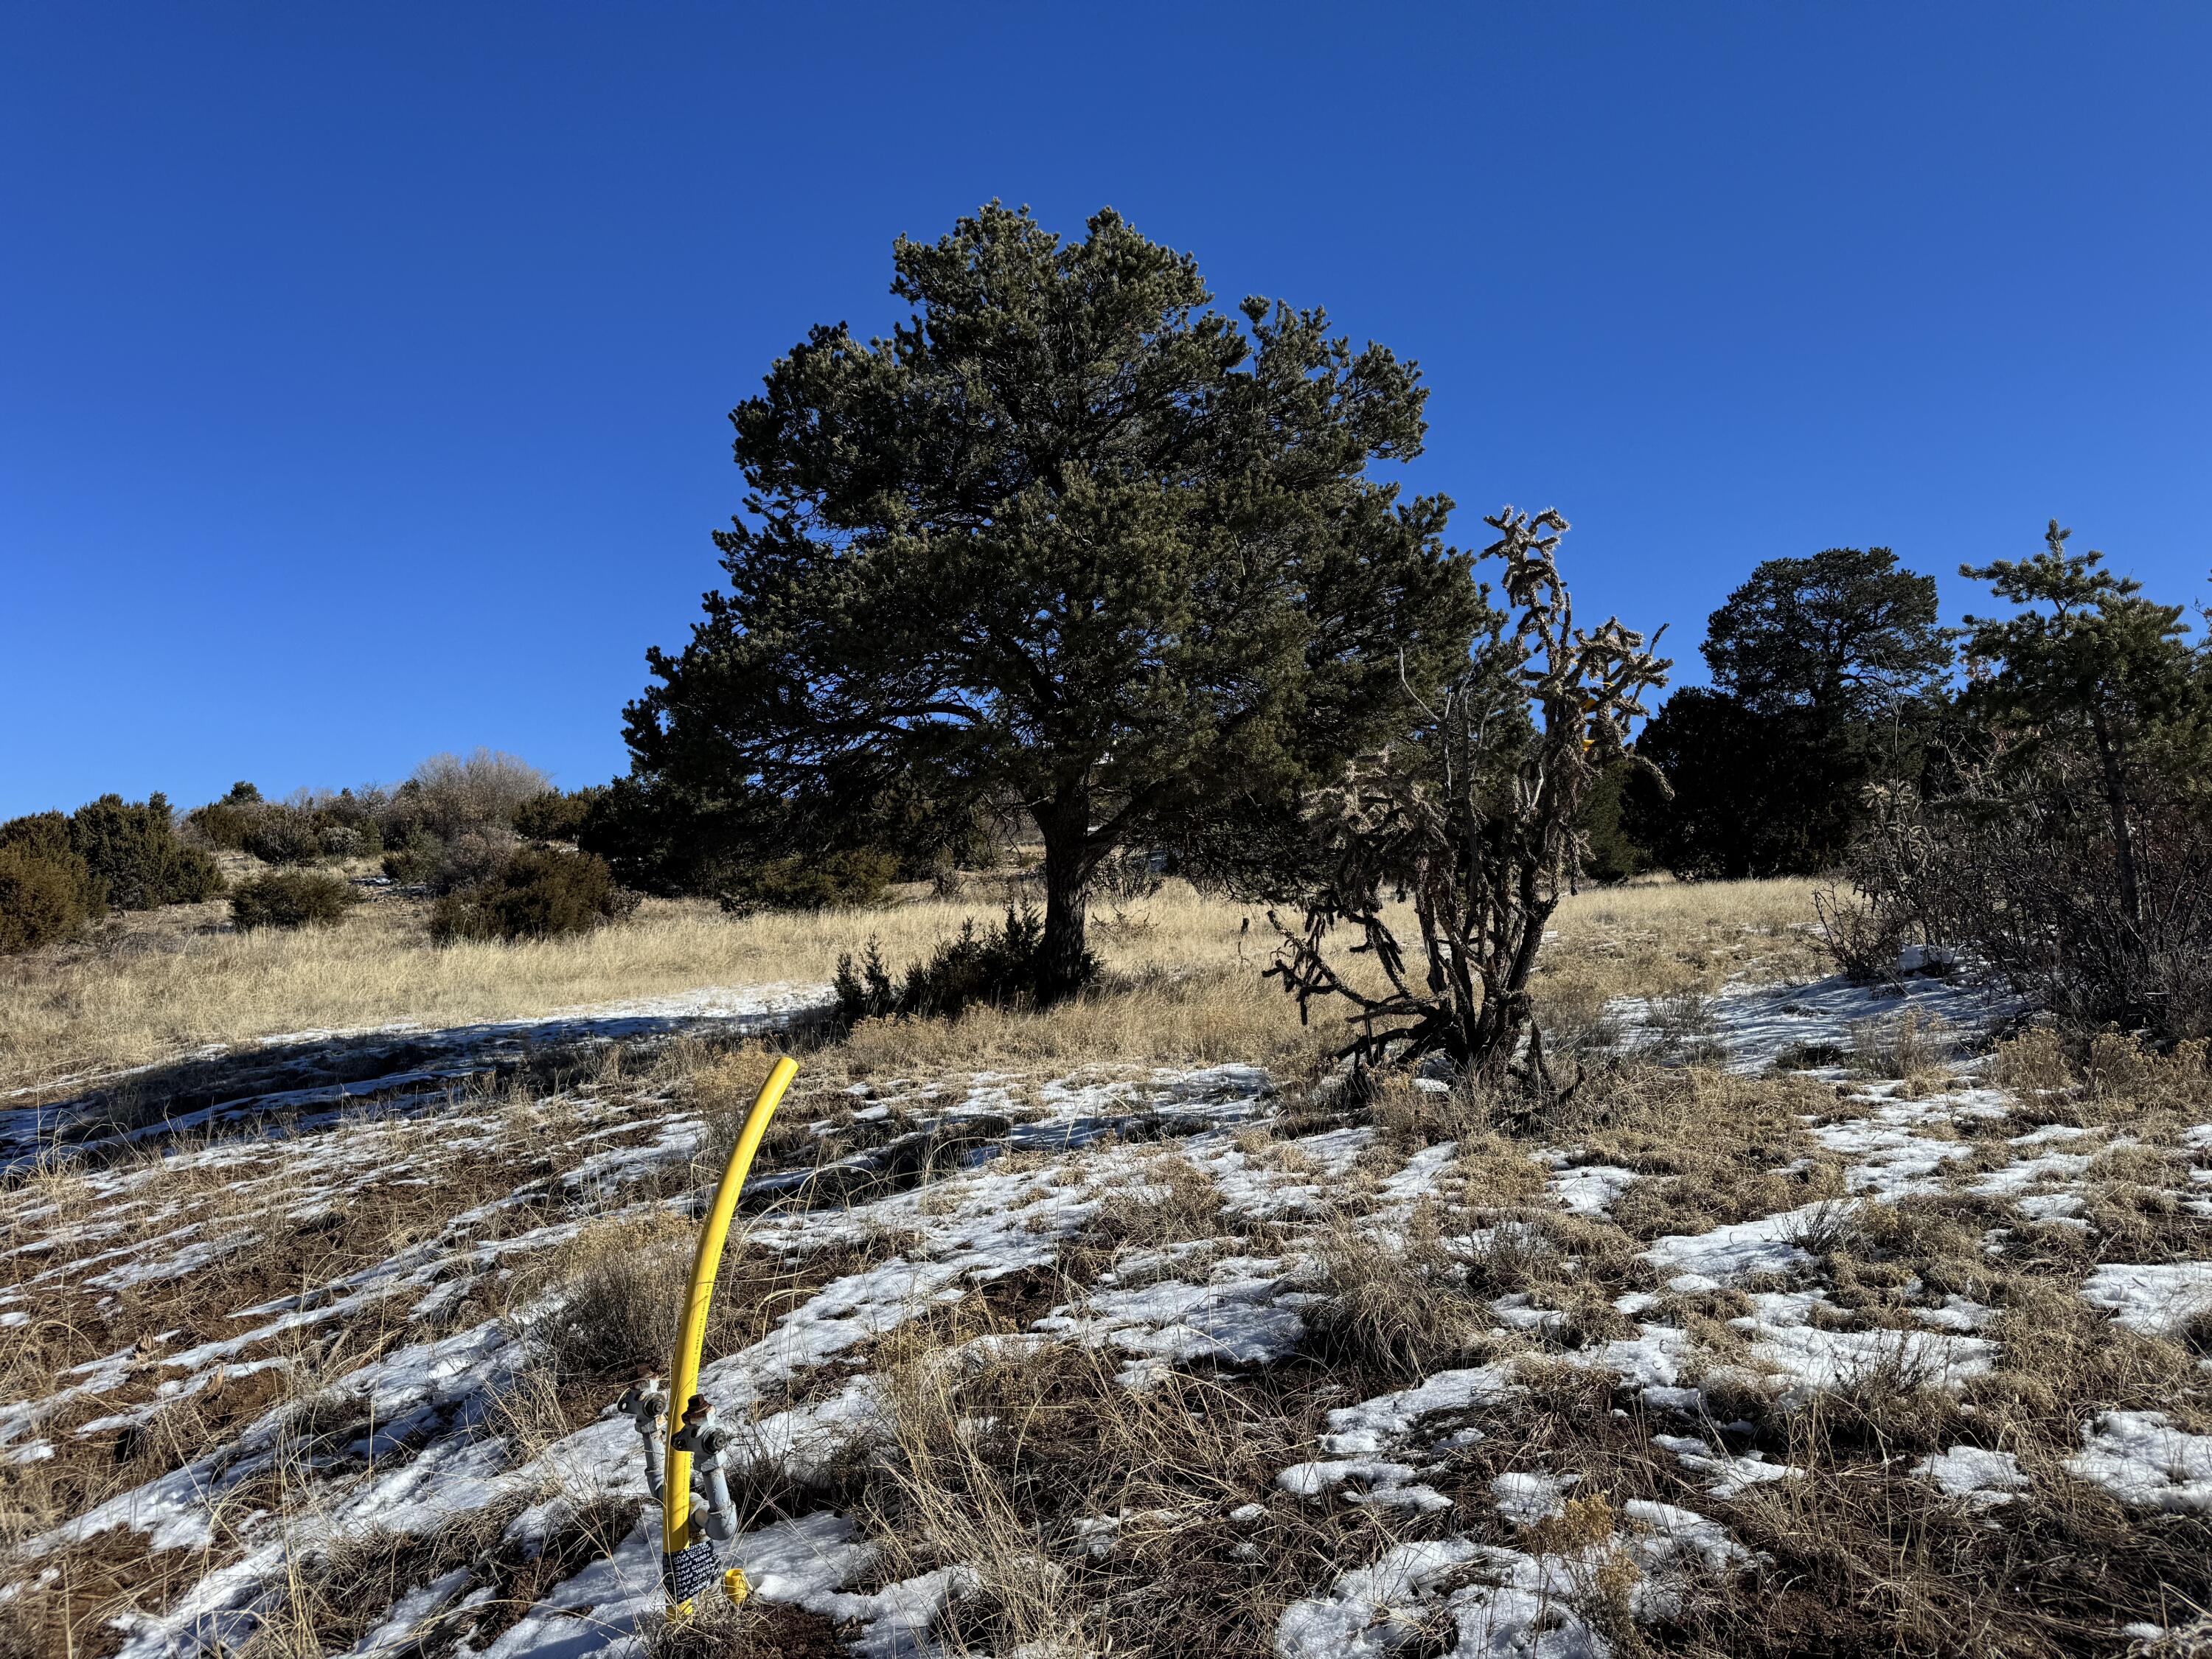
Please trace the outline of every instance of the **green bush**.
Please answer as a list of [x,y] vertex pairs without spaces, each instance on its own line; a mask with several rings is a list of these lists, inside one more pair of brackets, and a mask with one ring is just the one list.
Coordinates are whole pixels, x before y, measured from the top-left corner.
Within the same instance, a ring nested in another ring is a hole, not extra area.
[[57,811],[20,817],[0,823],[0,847],[13,848],[35,857],[49,860],[65,860],[76,857],[69,817]]
[[233,921],[240,930],[266,927],[288,929],[313,925],[332,925],[342,920],[346,911],[362,899],[357,889],[342,877],[313,871],[276,871],[242,882],[231,893],[230,906]]
[[724,908],[733,912],[765,908],[813,909],[866,906],[881,902],[899,868],[897,855],[871,848],[836,852],[817,857],[791,855],[757,864],[732,879],[720,900]]
[[73,937],[98,907],[88,903],[89,881],[83,862],[65,852],[61,858],[49,858],[26,844],[0,844],[0,954],[13,954]]
[[264,799],[257,786],[240,780],[221,799],[199,806],[185,816],[185,823],[212,846],[227,850],[244,850],[246,836],[256,821]]
[[277,806],[255,809],[240,840],[241,849],[266,863],[281,866],[312,864],[323,855],[320,835],[310,815]]
[[539,842],[574,843],[596,803],[607,793],[604,786],[565,792],[552,789],[522,803],[514,811],[512,828],[523,837]]
[[544,849],[525,849],[486,879],[445,895],[434,908],[430,925],[431,938],[441,944],[465,939],[514,940],[583,933],[634,908],[635,900],[618,887],[606,862],[592,854]]
[[325,858],[374,855],[384,847],[377,817],[385,804],[380,791],[358,795],[349,789],[333,793],[301,791],[283,803],[264,802],[250,784],[234,786],[229,796],[194,810],[185,821],[198,835],[216,847],[241,850],[264,862],[282,866],[308,865]]
[[415,885],[428,883],[436,867],[443,845],[427,831],[416,827],[401,842],[388,843],[381,859],[381,871],[389,878],[402,884]]
[[[125,910],[148,909],[167,904],[200,902],[221,895],[225,883],[211,854],[178,840],[167,799],[157,792],[143,803],[129,803],[112,793],[80,808],[66,820],[70,849],[86,866],[89,880],[112,908]],[[51,856],[56,814],[46,814],[32,822],[38,823],[37,842]]]
[[1589,847],[1581,873],[1589,879],[1601,884],[1618,884],[1649,871],[1654,862],[1649,851],[1634,839],[1624,824],[1624,803],[1630,791],[1646,778],[1632,763],[1619,763],[1605,770],[1593,786],[1583,811],[1581,826]]
[[[848,1024],[870,1017],[952,1018],[976,1003],[1002,1007],[1026,1003],[1039,977],[1043,932],[1042,919],[1026,904],[1018,910],[1009,908],[1003,924],[978,933],[972,921],[963,924],[960,935],[940,945],[927,963],[913,963],[896,982],[874,941],[857,964],[849,954],[840,956],[834,982],[842,1016]],[[1095,978],[1099,965],[1087,951],[1077,975],[1079,983]]]

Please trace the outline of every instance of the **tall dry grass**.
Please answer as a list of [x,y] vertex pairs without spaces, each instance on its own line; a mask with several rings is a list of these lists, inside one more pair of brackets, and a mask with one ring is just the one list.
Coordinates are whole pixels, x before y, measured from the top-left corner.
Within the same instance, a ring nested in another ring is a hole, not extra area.
[[[337,927],[288,933],[228,931],[203,906],[136,924],[120,948],[44,952],[0,964],[0,1091],[163,1059],[207,1043],[236,1044],[297,1031],[353,1030],[407,1022],[437,1026],[515,1018],[717,986],[826,983],[840,956],[876,940],[894,964],[922,956],[969,921],[988,923],[1004,901],[987,891],[964,899],[922,898],[867,910],[726,915],[706,902],[647,902],[631,920],[580,937],[531,942],[430,944],[422,906],[393,900],[363,907]],[[1005,1053],[1081,1059],[1111,1051],[1131,1060],[1281,1059],[1322,1039],[1300,1032],[1295,1007],[1260,975],[1273,948],[1264,912],[1170,883],[1152,896],[1094,917],[1093,941],[1118,991],[1045,1016],[983,1015],[959,1037],[909,1029],[879,1039],[921,1060],[931,1045],[954,1042],[963,1056],[986,1035]],[[1579,994],[1619,994],[1725,975],[1763,957],[1808,962],[1809,883],[1649,884],[1588,891],[1562,904],[1549,978]]]

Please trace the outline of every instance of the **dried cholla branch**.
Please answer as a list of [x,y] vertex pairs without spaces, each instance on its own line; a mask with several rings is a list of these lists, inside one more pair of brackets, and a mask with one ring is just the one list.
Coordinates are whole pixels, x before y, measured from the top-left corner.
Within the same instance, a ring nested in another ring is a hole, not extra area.
[[[1465,1073],[1494,1083],[1516,1073],[1557,1094],[1528,989],[1546,925],[1589,848],[1580,823],[1591,789],[1607,766],[1631,755],[1626,730],[1672,665],[1615,617],[1592,630],[1577,629],[1555,553],[1568,522],[1554,510],[1528,517],[1509,506],[1485,520],[1500,533],[1484,556],[1504,562],[1502,588],[1511,606],[1435,708],[1420,703],[1424,724],[1410,741],[1357,763],[1309,805],[1322,876],[1302,898],[1295,926],[1269,912],[1282,941],[1270,969],[1308,1018],[1317,999],[1349,1002],[1358,1033],[1339,1053],[1365,1066],[1443,1054]],[[1346,957],[1370,957],[1384,984],[1335,961],[1330,948],[1340,927],[1354,935]],[[1409,898],[1419,941],[1401,941],[1388,906]]]

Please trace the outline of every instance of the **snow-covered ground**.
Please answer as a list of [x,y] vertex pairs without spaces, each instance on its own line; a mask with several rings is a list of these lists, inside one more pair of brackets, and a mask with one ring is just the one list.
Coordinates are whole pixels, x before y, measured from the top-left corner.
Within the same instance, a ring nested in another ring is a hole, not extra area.
[[[387,1074],[225,1100],[133,1133],[170,1150],[16,1188],[9,1254],[29,1265],[0,1296],[0,1340],[70,1296],[94,1308],[210,1282],[258,1236],[219,1219],[256,1206],[303,1231],[338,1224],[366,1191],[472,1184],[471,1199],[382,1257],[312,1289],[198,1310],[193,1326],[94,1358],[0,1410],[0,1458],[23,1468],[139,1430],[179,1401],[313,1364],[325,1407],[358,1417],[360,1433],[301,1446],[299,1404],[280,1395],[186,1461],[27,1540],[6,1571],[20,1584],[105,1532],[197,1564],[185,1589],[120,1619],[120,1652],[141,1659],[234,1646],[282,1595],[287,1563],[369,1531],[428,1536],[468,1516],[512,1511],[506,1540],[526,1551],[595,1498],[636,1500],[641,1524],[501,1628],[487,1659],[567,1659],[634,1649],[660,1596],[634,1431],[611,1412],[542,1446],[520,1444],[501,1407],[529,1356],[514,1314],[477,1317],[510,1275],[594,1224],[684,1210],[708,1124],[682,1100],[610,1089],[521,1104],[454,1089],[488,1055],[538,1042],[631,1041],[714,1024],[752,1030],[814,1006],[817,988],[723,990],[449,1032],[403,1031],[411,1063]],[[1599,1656],[1607,1644],[1577,1607],[1619,1562],[1634,1617],[1666,1617],[1706,1587],[1759,1568],[1716,1510],[1807,1473],[1741,1443],[1706,1403],[1714,1389],[1755,1387],[1800,1403],[1881,1372],[1954,1392],[2002,1358],[1993,1308],[1915,1277],[1871,1316],[1820,1279],[1821,1254],[1863,1206],[1917,1194],[1975,1195],[1993,1207],[1983,1249],[1996,1261],[2075,1230],[2099,1157],[2145,1143],[2096,1127],[2057,1123],[1996,1087],[1954,1084],[1919,1097],[1827,1066],[1834,1105],[1804,1120],[1808,1143],[1840,1165],[1838,1193],[1746,1219],[1640,1240],[1637,1288],[1613,1299],[1620,1336],[1565,1346],[1565,1311],[1516,1295],[1493,1309],[1505,1356],[1331,1407],[1323,1430],[1249,1507],[1348,1503],[1419,1520],[1428,1534],[1320,1577],[1280,1613],[1275,1647],[1285,1656],[1389,1653],[1414,1630],[1452,1629],[1459,1654]],[[761,1169],[744,1244],[789,1257],[860,1261],[797,1300],[760,1341],[712,1358],[701,1384],[723,1413],[748,1425],[748,1456],[799,1479],[883,1431],[872,1349],[908,1323],[1061,1257],[1109,1205],[1156,1193],[1169,1154],[1206,1183],[1225,1218],[1267,1229],[1265,1255],[1236,1235],[1123,1252],[1079,1293],[1028,1318],[1024,1340],[1080,1345],[1110,1358],[1120,1386],[1141,1391],[1188,1367],[1246,1373],[1302,1352],[1328,1224],[1352,1205],[1370,1235],[1401,1237],[1467,1178],[1449,1140],[1377,1162],[1377,1132],[1356,1124],[1279,1135],[1273,1083],[1253,1066],[893,1079],[816,1105],[823,1156]],[[1669,1496],[1576,1512],[1577,1474],[1541,1465],[1504,1472],[1482,1498],[1446,1493],[1445,1462],[1528,1386],[1523,1362],[1539,1360],[1611,1374],[1616,1416],[1643,1413]],[[858,1653],[927,1653],[931,1618],[974,1583],[964,1563],[886,1581],[878,1550],[852,1516],[827,1508],[755,1529],[725,1551],[762,1597],[835,1620]],[[2151,1411],[2085,1413],[2077,1451],[2054,1467],[2023,1464],[2008,1446],[1960,1443],[1912,1466],[1932,1496],[1995,1514],[2043,1479],[2086,1482],[2142,1512],[2212,1510],[2212,1442]],[[1927,1015],[1971,1037],[2007,1005],[1961,979],[1908,978],[1900,994],[1844,985],[1733,989],[1696,1011],[1700,1036],[1744,1071],[1850,1048],[1863,1023]],[[2212,1309],[2212,1261],[2099,1262],[2077,1293],[2131,1333],[2171,1334]],[[1491,1230],[1545,1215],[1596,1225],[1660,1175],[1591,1158],[1582,1146],[1528,1144],[1541,1196]],[[404,1650],[476,1594],[465,1571],[403,1587],[355,1650]],[[21,1156],[71,1127],[68,1108],[0,1111],[0,1157]],[[923,1179],[880,1180],[904,1147],[930,1138],[960,1149]],[[275,1511],[257,1500],[278,1467],[313,1499]],[[2160,1148],[2184,1164],[2212,1156],[2204,1134]],[[372,1358],[346,1364],[352,1332],[385,1333]],[[1632,1040],[1656,1011],[1622,1006]],[[1092,1528],[1103,1552],[1121,1522]]]

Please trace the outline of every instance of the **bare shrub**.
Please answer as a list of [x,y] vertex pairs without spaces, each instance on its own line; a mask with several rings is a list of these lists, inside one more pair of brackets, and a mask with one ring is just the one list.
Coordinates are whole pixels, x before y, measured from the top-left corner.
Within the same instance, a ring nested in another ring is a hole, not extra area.
[[418,765],[397,797],[416,820],[440,839],[450,840],[465,830],[494,825],[507,829],[520,808],[546,794],[552,787],[550,775],[513,754],[480,747],[465,758],[448,752],[434,755]]
[[465,830],[444,841],[413,844],[400,856],[421,859],[417,878],[434,895],[443,896],[482,884],[496,878],[517,854],[520,838],[501,826],[489,825]]
[[1830,886],[1814,892],[1814,901],[1826,950],[1847,979],[1856,984],[1887,983],[1896,980],[1899,955],[1912,930],[1911,918],[1893,897],[1878,893]]
[[[1580,630],[1553,556],[1567,522],[1553,510],[1531,519],[1508,507],[1485,520],[1500,533],[1485,556],[1500,559],[1511,616],[1494,612],[1471,665],[1422,716],[1413,739],[1359,763],[1312,802],[1313,870],[1295,927],[1269,912],[1283,943],[1268,971],[1306,1012],[1319,999],[1349,1002],[1356,1033],[1340,1052],[1365,1065],[1438,1053],[1492,1085],[1512,1074],[1556,1093],[1529,986],[1546,927],[1589,853],[1583,810],[1607,768],[1627,759],[1626,729],[1669,665],[1616,619]],[[1340,927],[1353,934],[1352,953],[1370,958],[1388,984],[1371,990],[1333,957],[1330,940]],[[1410,896],[1417,941],[1401,939],[1404,923],[1389,915],[1390,894]]]
[[1825,1257],[1850,1248],[1863,1237],[1865,1226],[1861,1203],[1844,1199],[1826,1199],[1807,1207],[1796,1215],[1784,1232],[1785,1241],[1816,1257]]
[[1885,823],[1889,833],[1920,854],[1911,864],[1896,854],[1896,887],[1910,897],[1932,941],[1960,945],[2071,1023],[2090,1028],[2110,1023],[2148,1029],[2169,1040],[2212,1034],[2212,828],[2179,803],[2148,802],[2136,812],[2137,915],[2129,916],[2110,853],[2072,818],[1984,781],[1962,796],[1915,811],[1911,823]]

